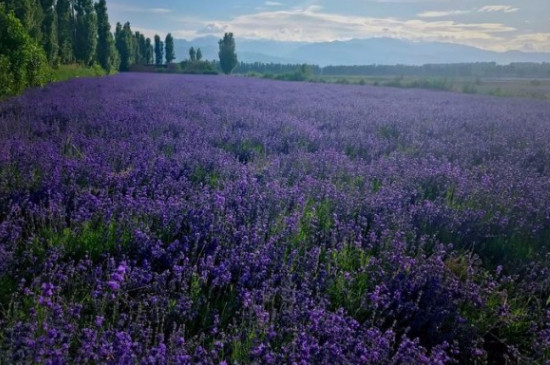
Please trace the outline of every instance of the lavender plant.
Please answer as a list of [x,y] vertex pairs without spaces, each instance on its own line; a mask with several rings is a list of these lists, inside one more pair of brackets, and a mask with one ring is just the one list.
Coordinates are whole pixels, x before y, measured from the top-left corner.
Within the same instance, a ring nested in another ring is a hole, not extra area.
[[550,361],[549,269],[546,252],[550,236],[550,109],[545,102],[411,90],[400,90],[358,86],[282,83],[256,79],[191,76],[123,74],[105,78],[73,80],[34,90],[0,103],[0,363],[165,364],[462,364],[543,363]]

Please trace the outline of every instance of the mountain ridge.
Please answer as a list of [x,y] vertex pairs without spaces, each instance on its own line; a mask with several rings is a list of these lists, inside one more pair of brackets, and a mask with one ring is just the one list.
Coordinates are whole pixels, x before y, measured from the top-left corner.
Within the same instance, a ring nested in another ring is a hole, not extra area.
[[[353,39],[345,41],[337,41],[310,43],[306,42],[288,42],[257,39],[236,39],[236,49],[239,60],[244,62],[283,63],[302,63],[315,64],[322,67],[332,65],[368,65],[372,64],[387,65],[413,65],[455,63],[488,62],[495,62],[499,64],[506,64],[520,62],[550,62],[550,53],[513,51],[501,52],[490,51],[470,46],[443,42],[416,42],[391,38],[377,38]],[[218,38],[214,36],[204,36],[190,41],[183,39],[175,39],[175,49],[178,62],[188,58],[188,51],[190,47],[201,48],[204,59],[211,60],[218,59]]]

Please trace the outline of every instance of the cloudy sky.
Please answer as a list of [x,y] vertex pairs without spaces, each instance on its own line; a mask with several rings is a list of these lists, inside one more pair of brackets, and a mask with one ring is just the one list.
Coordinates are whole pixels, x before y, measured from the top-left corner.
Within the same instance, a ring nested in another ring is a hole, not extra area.
[[138,30],[149,36],[170,32],[177,38],[191,39],[207,35],[221,36],[226,31],[234,32],[236,38],[258,38],[285,41],[305,41],[312,42],[342,40],[354,38],[388,37],[418,41],[438,41],[464,44],[497,51],[513,50],[532,51],[550,51],[550,0],[329,0],[275,0],[263,1],[241,0],[192,0],[107,0],[111,23],[130,21],[133,30]]

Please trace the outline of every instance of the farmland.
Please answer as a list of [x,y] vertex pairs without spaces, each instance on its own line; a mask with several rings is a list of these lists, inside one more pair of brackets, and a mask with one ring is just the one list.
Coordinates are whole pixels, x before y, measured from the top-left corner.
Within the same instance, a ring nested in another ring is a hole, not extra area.
[[0,363],[157,364],[472,364],[541,363],[550,360],[550,269],[547,254],[550,232],[550,105],[543,101],[368,86],[280,82],[249,78],[128,73],[95,79],[82,79],[52,84],[0,103]]

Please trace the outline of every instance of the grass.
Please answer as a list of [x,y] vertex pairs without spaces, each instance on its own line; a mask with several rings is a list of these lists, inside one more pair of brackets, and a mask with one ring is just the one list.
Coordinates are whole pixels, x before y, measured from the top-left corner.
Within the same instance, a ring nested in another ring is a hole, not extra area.
[[57,82],[64,81],[75,78],[104,76],[108,73],[99,66],[100,65],[95,65],[91,67],[88,67],[77,64],[68,64],[66,65],[59,65],[53,68],[52,67],[51,80],[53,82]]
[[80,229],[76,230],[65,228],[61,232],[45,229],[40,237],[43,239],[35,238],[32,243],[33,251],[37,256],[44,256],[48,247],[62,247],[67,255],[73,258],[80,259],[88,255],[93,261],[99,261],[104,253],[114,253],[119,250],[127,248],[131,240],[131,235],[129,231],[120,229],[114,222],[107,223],[99,222],[95,224],[88,222],[83,225]]
[[550,100],[550,80],[539,80],[516,78],[482,78],[423,76],[405,76],[401,75],[387,76],[333,75],[306,75],[298,72],[278,75],[250,72],[247,76],[289,81],[303,81],[319,83],[328,83],[352,85],[366,85],[387,87],[436,90],[471,94],[488,95],[502,97],[518,97],[543,100]]
[[333,309],[343,308],[353,317],[360,321],[366,320],[367,312],[362,306],[363,298],[370,286],[371,280],[367,271],[365,270],[371,258],[369,254],[363,249],[347,243],[340,251],[333,251],[330,263],[334,266],[335,274],[334,278],[328,288],[328,294],[331,305]]

